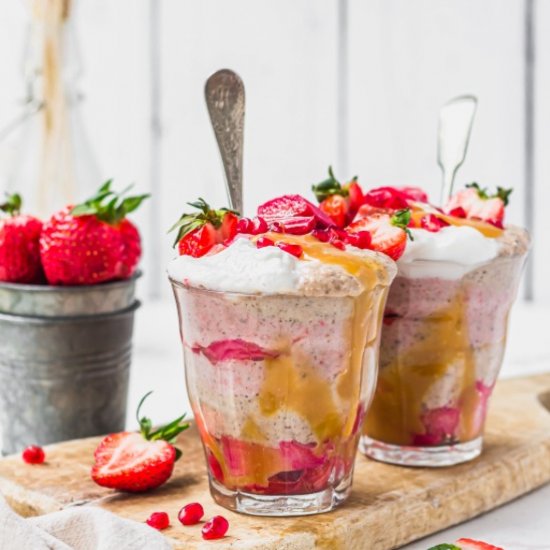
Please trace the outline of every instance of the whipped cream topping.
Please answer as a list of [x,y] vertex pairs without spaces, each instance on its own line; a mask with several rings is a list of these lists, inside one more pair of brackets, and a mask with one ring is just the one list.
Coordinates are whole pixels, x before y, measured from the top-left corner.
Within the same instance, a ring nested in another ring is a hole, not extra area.
[[443,227],[439,232],[431,232],[421,229],[411,229],[414,240],[408,240],[405,252],[397,262],[399,273],[408,277],[437,277],[449,279],[457,279],[480,264],[491,260],[499,255],[501,244],[498,239],[486,237],[477,229],[467,226],[451,226]]
[[[303,261],[274,246],[259,248],[246,237],[240,237],[219,253],[196,258],[184,255],[177,257],[169,264],[168,273],[171,279],[188,286],[217,291],[253,294],[296,294],[314,296],[356,296],[364,290],[361,282],[338,265],[324,263],[315,259]],[[392,280],[396,272],[392,261],[372,251],[356,251],[352,252],[376,259],[377,263],[384,267],[384,271]],[[390,284],[381,280],[381,284]]]

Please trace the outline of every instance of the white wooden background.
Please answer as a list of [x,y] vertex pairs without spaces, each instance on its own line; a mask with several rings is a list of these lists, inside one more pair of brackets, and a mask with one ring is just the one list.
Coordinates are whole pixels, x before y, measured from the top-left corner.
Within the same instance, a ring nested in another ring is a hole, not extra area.
[[[480,102],[467,161],[459,175],[459,182],[476,180],[486,185],[515,187],[508,219],[520,225],[534,219],[534,298],[540,303],[550,303],[550,261],[547,240],[550,230],[550,159],[544,154],[550,147],[550,0],[277,0],[77,0],[77,32],[85,67],[80,88],[85,92],[84,119],[104,176],[114,176],[121,185],[134,180],[139,189],[153,191],[155,198],[139,215],[146,248],[144,268],[148,276],[145,283],[150,294],[169,296],[164,269],[172,253],[165,231],[190,201],[200,195],[218,206],[226,202],[221,167],[203,100],[204,80],[217,68],[228,67],[242,74],[247,92],[245,139],[245,211],[251,213],[257,203],[279,192],[308,192],[310,184],[322,178],[330,162],[343,177],[358,174],[365,187],[394,183],[424,185],[437,198],[440,175],[435,159],[437,113],[441,104],[457,94],[474,93]],[[19,68],[28,14],[24,2],[2,0],[0,7],[0,126],[12,117],[23,92]],[[525,108],[528,101],[526,48],[530,36],[534,41],[534,144],[531,149]],[[533,33],[526,33],[526,12],[533,8]],[[531,189],[526,185],[531,167],[534,171]],[[534,201],[526,200],[528,189],[534,190]]]

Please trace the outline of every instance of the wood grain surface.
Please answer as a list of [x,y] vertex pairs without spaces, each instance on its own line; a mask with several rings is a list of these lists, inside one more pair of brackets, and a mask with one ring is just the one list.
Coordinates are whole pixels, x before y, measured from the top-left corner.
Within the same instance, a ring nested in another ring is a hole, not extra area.
[[[27,466],[17,455],[0,460],[0,490],[17,512],[26,516],[42,514],[74,505],[96,505],[128,518],[143,522],[152,511],[168,511],[174,525],[164,532],[176,548],[195,549],[213,548],[220,549],[303,550],[307,549],[382,550],[394,548],[490,510],[550,481],[550,374],[499,382],[492,400],[486,433],[486,445],[482,456],[470,463],[443,469],[406,468],[373,462],[362,456],[357,457],[353,492],[347,503],[336,511],[326,514],[301,518],[258,518],[232,513],[215,505],[209,495],[201,447],[195,429],[182,434],[179,444],[185,454],[177,464],[173,478],[162,488],[145,495],[124,495],[96,486],[89,478],[92,454],[99,440],[94,438],[56,444],[47,448],[47,463],[42,466]],[[223,514],[230,520],[228,537],[216,543],[201,541],[200,526],[184,527],[177,522],[177,512],[185,503],[199,500],[205,507],[206,515]]]

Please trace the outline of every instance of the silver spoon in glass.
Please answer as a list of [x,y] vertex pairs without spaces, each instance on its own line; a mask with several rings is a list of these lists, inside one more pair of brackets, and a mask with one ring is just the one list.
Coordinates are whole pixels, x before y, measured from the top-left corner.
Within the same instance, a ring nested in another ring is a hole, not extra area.
[[211,75],[205,83],[205,99],[221,156],[226,179],[226,185],[230,208],[242,214],[243,203],[242,178],[245,101],[245,94],[243,81],[236,73],[228,69],[222,69]]
[[464,95],[452,99],[442,106],[439,115],[438,140],[438,163],[442,169],[443,177],[440,204],[444,205],[452,194],[454,181],[458,168],[463,164],[467,150],[477,106],[477,98],[472,95]]

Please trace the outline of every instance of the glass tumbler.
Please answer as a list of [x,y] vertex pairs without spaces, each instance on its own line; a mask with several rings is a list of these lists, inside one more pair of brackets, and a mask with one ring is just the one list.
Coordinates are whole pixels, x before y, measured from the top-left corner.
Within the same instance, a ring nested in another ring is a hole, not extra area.
[[380,371],[374,399],[365,421],[360,446],[363,453],[376,460],[410,466],[447,466],[471,460],[479,455],[482,449],[483,433],[488,403],[501,366],[505,349],[508,316],[516,294],[526,253],[494,259],[471,267],[449,262],[415,261],[400,267],[390,291],[384,317],[380,354]]
[[305,515],[329,511],[346,499],[351,487],[354,461],[365,413],[375,388],[380,332],[388,286],[380,284],[358,296],[346,297],[245,294],[202,290],[171,281],[177,302],[184,353],[188,393],[204,449],[211,492],[216,502],[229,509],[254,515],[277,516]]

